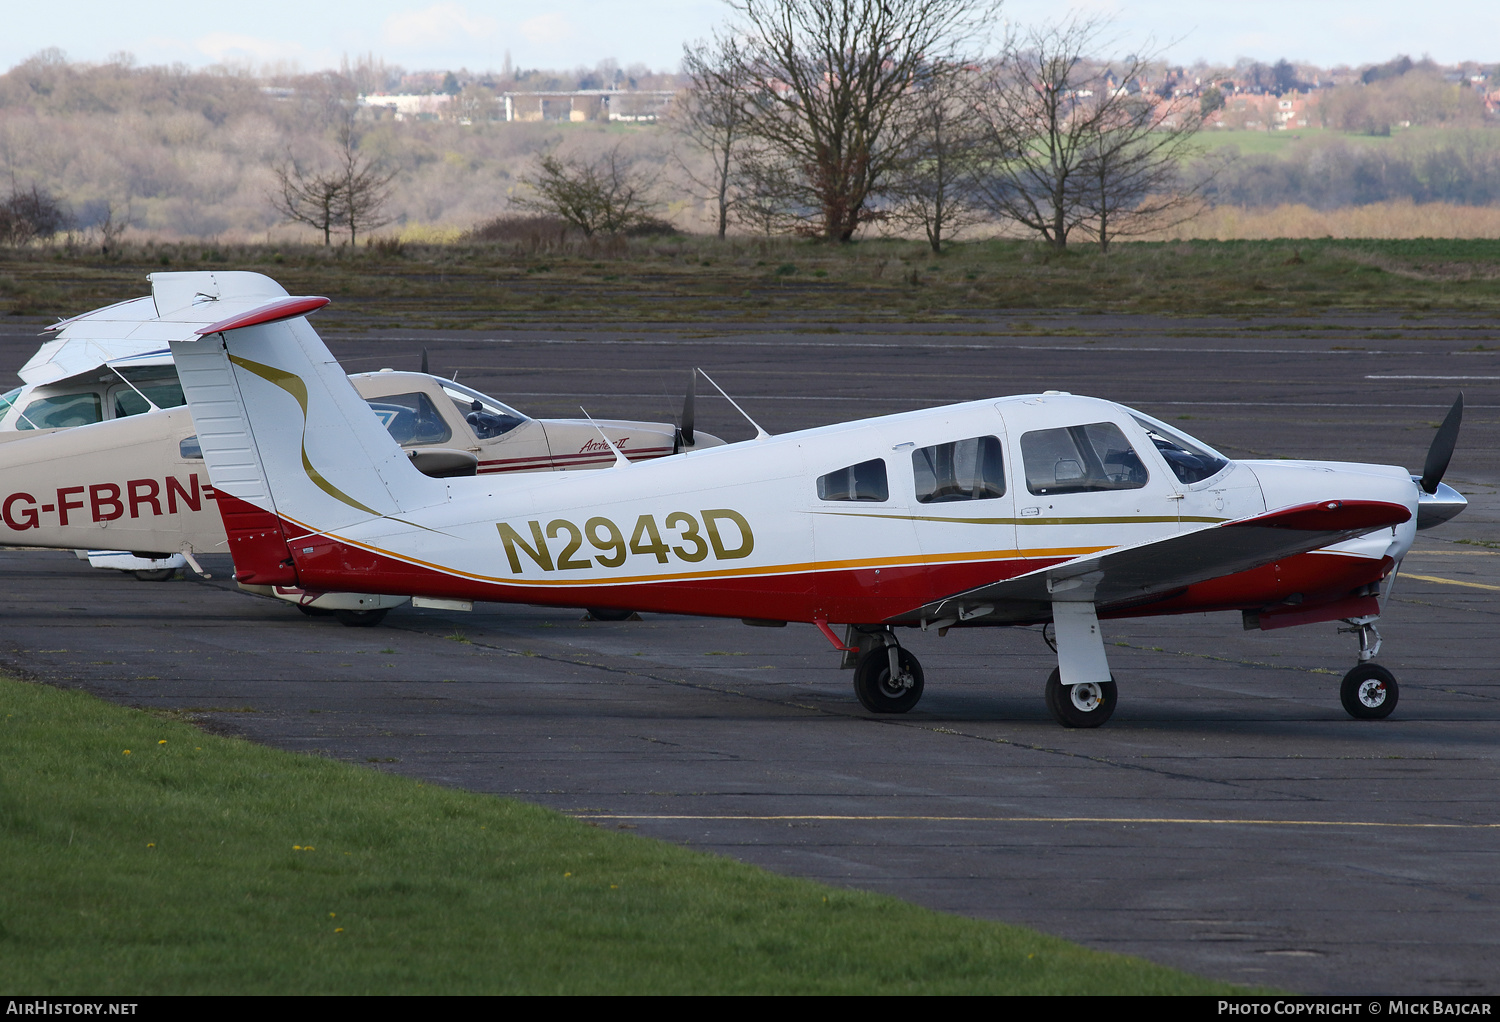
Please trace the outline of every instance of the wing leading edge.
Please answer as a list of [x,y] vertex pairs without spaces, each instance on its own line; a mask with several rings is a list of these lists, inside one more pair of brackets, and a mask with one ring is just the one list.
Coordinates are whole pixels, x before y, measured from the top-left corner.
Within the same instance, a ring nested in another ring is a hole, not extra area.
[[1408,521],[1412,512],[1403,505],[1375,500],[1344,500],[1306,503],[1161,539],[1084,556],[931,602],[891,623],[933,623],[982,618],[986,624],[1044,620],[1051,616],[1053,602],[1092,603],[1101,611],[1123,604],[1143,603],[1210,579],[1245,571]]

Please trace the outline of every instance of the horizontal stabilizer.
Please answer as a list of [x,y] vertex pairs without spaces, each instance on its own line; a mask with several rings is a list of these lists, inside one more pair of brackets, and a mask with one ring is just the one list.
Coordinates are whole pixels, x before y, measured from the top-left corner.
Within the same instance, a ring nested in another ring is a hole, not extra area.
[[224,332],[278,321],[308,314],[330,304],[327,297],[308,296],[304,297],[289,297],[270,302],[235,314],[229,317],[199,328],[195,332],[200,335]]

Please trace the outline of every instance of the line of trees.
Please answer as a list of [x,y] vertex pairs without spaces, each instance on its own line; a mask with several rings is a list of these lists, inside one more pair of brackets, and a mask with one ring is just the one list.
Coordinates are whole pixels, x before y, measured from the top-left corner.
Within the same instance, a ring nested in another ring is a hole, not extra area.
[[[1196,194],[1205,182],[1179,174],[1205,113],[1196,98],[1162,102],[1139,86],[1150,57],[1098,60],[1102,23],[1079,18],[1003,39],[998,58],[979,58],[998,10],[998,0],[730,0],[740,20],[729,32],[685,49],[684,69],[692,83],[674,113],[673,128],[698,158],[678,161],[713,211],[720,238],[734,225],[760,234],[796,233],[830,242],[847,242],[868,225],[923,234],[934,252],[961,230],[982,222],[1009,222],[1030,230],[1060,250],[1079,232],[1106,248],[1112,239],[1176,223],[1196,210]],[[528,180],[537,197],[523,200],[527,208],[563,217],[591,235],[598,224],[573,212],[580,192],[598,195],[601,182],[643,184],[612,155],[567,166],[548,153]]]

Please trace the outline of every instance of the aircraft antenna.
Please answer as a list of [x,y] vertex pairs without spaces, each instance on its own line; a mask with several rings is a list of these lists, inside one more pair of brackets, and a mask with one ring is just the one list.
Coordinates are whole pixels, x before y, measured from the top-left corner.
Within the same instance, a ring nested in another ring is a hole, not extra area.
[[584,408],[580,405],[580,409],[599,434],[606,446],[614,455],[616,468],[629,467],[630,462],[623,452],[610,441],[603,431]]
[[745,412],[706,372],[700,368],[696,371],[702,374],[719,392],[750,424],[757,432],[756,440],[770,439],[771,434],[768,433]]

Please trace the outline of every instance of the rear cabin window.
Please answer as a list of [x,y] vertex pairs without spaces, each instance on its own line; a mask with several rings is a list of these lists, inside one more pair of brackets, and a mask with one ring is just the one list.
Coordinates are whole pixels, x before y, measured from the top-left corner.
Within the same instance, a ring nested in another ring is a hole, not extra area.
[[886,466],[883,459],[873,459],[820,476],[817,481],[817,495],[820,500],[831,501],[887,501],[889,496]]
[[81,393],[60,396],[40,398],[29,403],[21,414],[16,427],[21,430],[72,427],[99,422],[102,418],[102,402],[99,393]]
[[120,418],[140,414],[151,410],[147,399],[159,409],[178,407],[185,404],[184,395],[179,381],[148,383],[137,384],[140,393],[130,389],[118,391],[113,396],[114,418]]
[[912,454],[916,499],[920,504],[1000,498],[1005,494],[1002,444],[996,436],[984,436],[914,450]]
[[1028,490],[1034,495],[1047,495],[1143,488],[1149,479],[1147,469],[1119,427],[1114,423],[1100,422],[1090,424],[1027,432],[1020,440]]
[[4,416],[14,404],[24,388],[19,387],[0,395],[0,419]]
[[446,443],[453,437],[451,429],[426,394],[418,392],[367,399],[368,404],[396,442],[402,446]]

